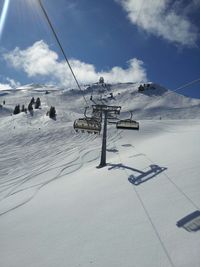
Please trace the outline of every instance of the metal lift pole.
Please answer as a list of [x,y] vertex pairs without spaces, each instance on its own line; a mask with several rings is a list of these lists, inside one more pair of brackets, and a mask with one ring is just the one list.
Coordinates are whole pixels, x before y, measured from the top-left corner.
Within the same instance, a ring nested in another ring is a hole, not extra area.
[[101,156],[101,160],[99,166],[96,168],[101,168],[106,166],[106,152],[107,134],[107,120],[109,115],[114,114],[120,114],[121,106],[110,106],[99,104],[101,105],[94,105],[92,106],[93,110],[93,112],[101,112],[101,117],[103,113],[104,115],[104,125],[103,130],[102,145]]
[[106,110],[103,111],[104,115],[104,123],[103,134],[102,143],[101,158],[100,165],[96,168],[101,168],[107,165],[106,162],[106,151],[107,135],[107,123],[108,111]]

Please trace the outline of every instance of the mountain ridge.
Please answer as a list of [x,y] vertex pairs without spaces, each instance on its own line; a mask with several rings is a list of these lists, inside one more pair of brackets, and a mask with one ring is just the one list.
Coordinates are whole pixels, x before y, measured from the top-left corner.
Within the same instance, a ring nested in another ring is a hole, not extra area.
[[[122,107],[121,114],[121,118],[129,117],[129,112],[132,111],[134,118],[139,120],[150,119],[194,119],[199,118],[200,112],[200,99],[189,98],[178,93],[167,89],[155,83],[148,83],[146,88],[142,92],[138,89],[140,85],[135,83],[97,84],[85,85],[82,90],[70,88],[65,89],[46,85],[31,84],[22,86],[17,90],[11,89],[0,93],[0,99],[5,100],[6,102],[5,108],[12,110],[16,104],[23,104],[27,105],[31,97],[40,97],[43,103],[42,108],[46,114],[47,109],[51,106],[57,106],[58,116],[67,116],[69,119],[69,113],[72,121],[77,116],[83,116],[84,109],[86,105],[91,106],[95,104],[112,105],[117,105]],[[87,102],[84,101],[83,94]],[[88,113],[89,115],[91,111],[91,107]]]

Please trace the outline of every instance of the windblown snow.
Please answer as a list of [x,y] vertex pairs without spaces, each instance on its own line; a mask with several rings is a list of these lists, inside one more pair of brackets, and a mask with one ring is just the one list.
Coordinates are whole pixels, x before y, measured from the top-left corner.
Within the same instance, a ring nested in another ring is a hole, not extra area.
[[[103,86],[98,84],[85,86],[83,92],[89,104],[121,105],[121,118],[129,118],[129,111],[133,111],[133,119],[140,122],[140,131],[117,130],[114,124],[109,124],[107,142],[107,166],[101,169],[97,169],[100,159],[102,136],[85,133],[75,133],[72,121],[83,116],[85,103],[81,92],[75,89],[61,89],[39,85],[27,85],[15,90],[0,91],[0,150],[0,266],[5,267],[79,267],[151,267],[200,267],[200,261],[200,145],[200,100],[188,98],[153,83],[146,91],[138,92],[138,84],[123,83]],[[26,108],[32,97],[41,99],[41,109],[35,110],[33,116],[25,112],[15,115],[11,115],[15,106],[24,104]],[[45,115],[51,106],[55,106],[57,115],[55,121]],[[86,115],[90,116],[91,107]]]

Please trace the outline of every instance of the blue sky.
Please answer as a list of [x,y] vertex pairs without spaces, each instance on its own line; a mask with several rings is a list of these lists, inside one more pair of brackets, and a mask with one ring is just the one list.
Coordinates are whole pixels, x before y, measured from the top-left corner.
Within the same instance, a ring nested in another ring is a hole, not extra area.
[[[153,0],[58,0],[42,0],[54,26],[78,79],[81,83],[94,82],[102,74],[108,82],[121,81],[141,82],[146,80],[158,83],[170,89],[174,89],[190,81],[200,78],[200,0],[185,1]],[[53,82],[65,86],[74,86],[72,78],[64,63],[63,58],[41,11],[36,0],[0,0],[0,9],[1,11],[6,1],[10,2],[0,42],[0,82],[2,87],[8,85],[12,86],[29,83]],[[200,82],[178,92],[194,97],[200,97]]]

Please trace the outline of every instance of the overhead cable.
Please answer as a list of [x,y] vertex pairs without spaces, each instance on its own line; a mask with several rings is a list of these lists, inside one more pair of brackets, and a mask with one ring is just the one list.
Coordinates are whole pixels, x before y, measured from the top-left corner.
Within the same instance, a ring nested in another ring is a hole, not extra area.
[[175,91],[177,91],[184,88],[194,84],[200,82],[200,78],[195,80],[194,80],[181,86],[174,90]]
[[84,95],[80,85],[78,81],[72,68],[70,63],[62,46],[61,42],[60,42],[58,37],[53,26],[47,13],[43,5],[41,0],[38,0],[38,2],[41,8],[48,23],[51,29],[53,34],[60,49],[69,68],[76,83],[79,89],[82,93],[83,98],[87,105],[88,105],[87,101]]

